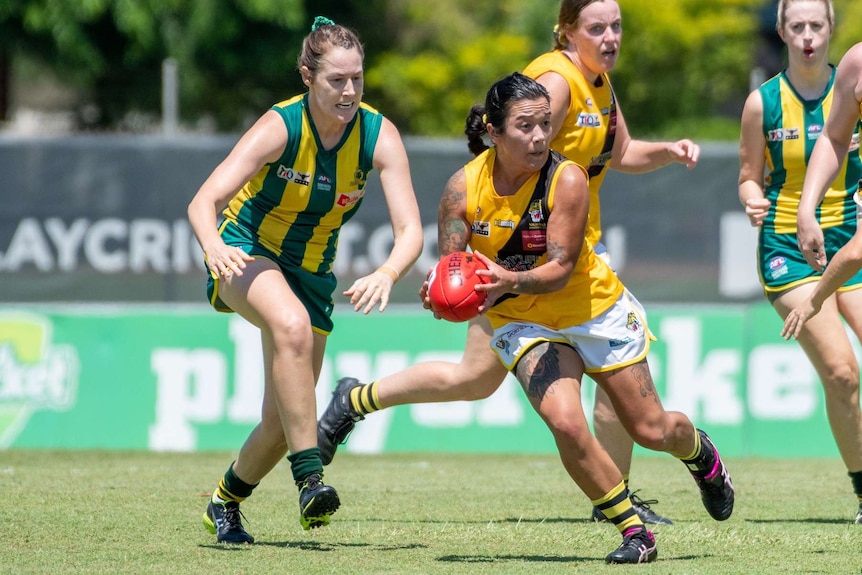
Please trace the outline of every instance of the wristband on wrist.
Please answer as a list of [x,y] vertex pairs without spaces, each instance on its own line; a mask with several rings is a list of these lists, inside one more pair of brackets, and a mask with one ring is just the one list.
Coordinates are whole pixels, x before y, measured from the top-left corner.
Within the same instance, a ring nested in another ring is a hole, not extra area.
[[392,278],[393,282],[397,282],[400,278],[400,274],[397,269],[390,265],[384,263],[376,270],[385,274]]

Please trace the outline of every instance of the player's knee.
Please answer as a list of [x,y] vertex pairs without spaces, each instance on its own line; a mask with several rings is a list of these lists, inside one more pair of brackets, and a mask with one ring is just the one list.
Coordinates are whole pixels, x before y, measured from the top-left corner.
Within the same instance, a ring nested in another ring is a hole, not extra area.
[[310,320],[307,314],[293,313],[289,310],[285,310],[270,321],[268,326],[273,338],[273,343],[277,349],[289,349],[298,354],[310,352],[313,344],[313,334]]
[[597,401],[594,406],[593,413],[593,419],[595,424],[600,426],[605,425],[616,425],[619,421],[618,417],[612,406],[612,405]]
[[639,445],[647,449],[655,451],[668,451],[668,430],[666,426],[658,423],[638,422],[630,431],[632,439]]
[[856,366],[845,363],[834,367],[828,373],[823,379],[823,385],[826,394],[833,397],[842,398],[849,398],[858,397],[859,387],[859,372]]
[[551,413],[545,412],[540,414],[556,439],[564,441],[568,443],[578,443],[591,434],[588,424],[584,418],[575,416],[567,411],[564,410]]

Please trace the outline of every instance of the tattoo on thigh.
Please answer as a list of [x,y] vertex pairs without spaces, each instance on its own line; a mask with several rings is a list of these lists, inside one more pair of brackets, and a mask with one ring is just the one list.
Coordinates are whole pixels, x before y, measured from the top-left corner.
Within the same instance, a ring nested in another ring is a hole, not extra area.
[[658,398],[647,362],[645,360],[631,366],[634,378],[638,383],[640,393],[642,397],[646,398],[652,396],[657,403],[659,402],[659,398]]
[[516,370],[516,375],[528,397],[532,399],[541,400],[547,393],[552,392],[552,387],[561,377],[559,353],[555,345],[549,344],[543,344],[532,348],[520,361]]

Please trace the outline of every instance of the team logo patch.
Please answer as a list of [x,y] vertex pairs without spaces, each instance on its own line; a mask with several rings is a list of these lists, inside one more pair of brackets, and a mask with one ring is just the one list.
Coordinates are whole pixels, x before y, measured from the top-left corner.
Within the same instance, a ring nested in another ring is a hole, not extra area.
[[509,342],[501,338],[495,342],[495,347],[503,351],[504,353],[509,354],[510,352],[510,347]]
[[860,133],[854,133],[851,138],[850,146],[848,152],[852,152],[860,148]]
[[643,328],[641,323],[639,319],[634,312],[629,312],[627,316],[626,329],[633,332],[640,332]]
[[531,204],[529,208],[529,214],[530,218],[533,223],[538,223],[544,221],[544,217],[542,211],[542,200],[534,200]]
[[365,187],[367,179],[367,172],[358,167],[354,171],[354,178],[349,185],[354,186],[358,189],[363,190]]

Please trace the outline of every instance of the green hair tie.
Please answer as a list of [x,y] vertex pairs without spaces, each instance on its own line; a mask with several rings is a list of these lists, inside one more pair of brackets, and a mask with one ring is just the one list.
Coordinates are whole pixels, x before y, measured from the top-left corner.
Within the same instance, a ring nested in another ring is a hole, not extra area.
[[323,26],[330,25],[334,26],[336,24],[331,20],[322,16],[317,16],[314,21],[311,28],[312,32]]

